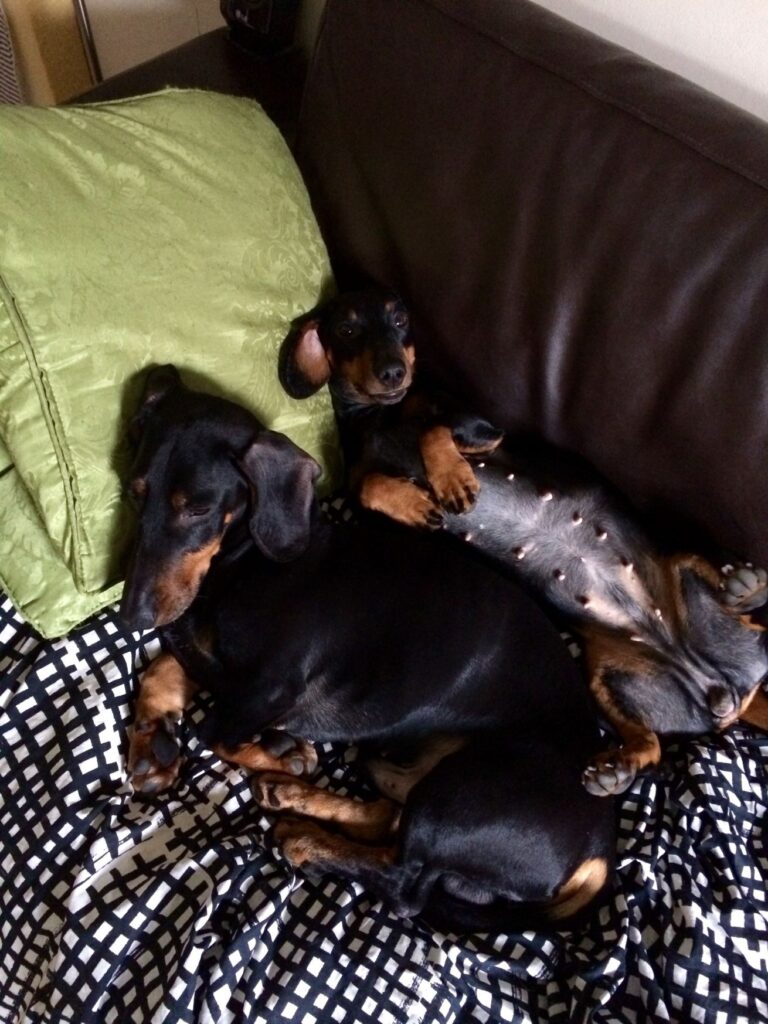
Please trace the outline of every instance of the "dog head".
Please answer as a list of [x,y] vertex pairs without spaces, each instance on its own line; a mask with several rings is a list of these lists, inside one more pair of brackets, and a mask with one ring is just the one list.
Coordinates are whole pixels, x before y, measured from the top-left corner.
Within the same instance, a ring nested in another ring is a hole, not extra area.
[[279,562],[299,557],[309,543],[314,502],[314,483],[320,471],[316,462],[284,436],[265,429],[249,412],[232,402],[185,388],[174,366],[159,367],[149,375],[141,404],[130,426],[137,445],[136,458],[125,485],[125,493],[137,512],[138,526],[119,613],[129,626],[137,629],[168,624],[178,618],[192,603],[216,555],[248,535],[265,556]]
[[345,404],[367,406],[395,404],[404,397],[412,382],[415,357],[413,345],[409,338],[409,314],[401,298],[392,291],[376,288],[345,293],[320,305],[294,320],[280,351],[279,375],[282,385],[291,396],[298,398],[308,397],[327,383],[336,397]]

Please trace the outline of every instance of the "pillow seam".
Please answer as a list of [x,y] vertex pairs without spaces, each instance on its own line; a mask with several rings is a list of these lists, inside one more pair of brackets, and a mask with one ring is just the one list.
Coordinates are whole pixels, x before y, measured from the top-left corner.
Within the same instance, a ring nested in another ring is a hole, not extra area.
[[[57,404],[46,373],[37,361],[28,330],[14,295],[1,271],[0,274],[0,297],[6,307],[10,321],[31,371],[31,376],[58,466],[69,522],[73,535],[73,565],[71,569],[77,589],[86,594],[80,548],[82,531],[77,512],[78,497],[76,475],[67,458],[67,449],[58,429],[56,416],[60,416]],[[63,549],[51,536],[51,541],[59,551],[66,564],[67,560]],[[45,515],[42,507],[37,500],[35,504],[45,527]]]

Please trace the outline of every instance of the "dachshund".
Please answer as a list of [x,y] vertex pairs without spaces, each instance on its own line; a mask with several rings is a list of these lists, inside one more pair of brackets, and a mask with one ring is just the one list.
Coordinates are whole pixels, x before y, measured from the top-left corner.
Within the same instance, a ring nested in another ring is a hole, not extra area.
[[[398,294],[382,288],[371,288],[333,298],[294,320],[279,352],[278,376],[287,393],[296,398],[308,397],[325,384],[329,385],[347,469],[349,489],[363,508],[380,512],[406,525],[433,528],[441,527],[446,512],[461,513],[473,505],[478,489],[476,476],[464,455],[489,455],[499,444],[505,435],[482,418],[466,414],[432,386],[415,379],[415,349],[409,333],[409,313]],[[433,447],[427,488],[418,448],[425,437],[448,437],[448,443]]]
[[[281,812],[273,834],[294,867],[358,880],[403,916],[420,916],[433,926],[460,932],[560,923],[582,914],[610,879],[615,838],[614,808],[583,789],[581,771],[601,744],[595,707],[567,647],[547,617],[521,587],[447,539],[424,537],[414,530],[330,524],[320,515],[314,491],[318,465],[284,436],[266,429],[238,404],[185,387],[173,366],[152,371],[132,427],[138,451],[124,489],[136,508],[138,528],[119,611],[131,628],[161,627],[164,650],[141,679],[127,765],[135,790],[148,794],[170,785],[181,769],[178,721],[197,685],[213,694],[213,710],[204,724],[204,737],[223,758],[258,772],[253,789],[265,812]],[[380,796],[372,801],[352,800],[312,786],[306,779],[318,760],[307,739],[361,743]]]
[[415,350],[408,331],[408,311],[399,296],[382,288],[344,294],[294,320],[280,352],[279,376],[288,393],[301,398],[328,382],[346,446],[351,484],[362,504],[407,524],[442,528],[515,576],[581,633],[592,692],[622,744],[595,757],[585,769],[584,784],[591,793],[611,795],[626,791],[639,771],[660,761],[659,736],[699,734],[723,729],[739,719],[768,729],[768,701],[760,685],[768,670],[768,650],[763,629],[744,614],[766,600],[766,571],[740,565],[725,581],[705,559],[690,554],[665,554],[639,524],[637,516],[593,469],[575,456],[529,438],[505,438],[483,419],[457,411],[456,405],[420,386],[411,407],[408,389],[415,377]]

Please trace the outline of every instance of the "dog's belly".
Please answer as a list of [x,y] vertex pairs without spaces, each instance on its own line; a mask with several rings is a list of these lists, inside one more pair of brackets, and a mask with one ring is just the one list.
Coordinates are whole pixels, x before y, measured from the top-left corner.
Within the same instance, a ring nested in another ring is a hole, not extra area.
[[587,487],[558,491],[516,472],[504,458],[475,466],[481,487],[475,506],[466,513],[446,516],[445,529],[514,571],[547,600],[576,622],[598,622],[631,632],[657,615],[649,589],[640,576],[650,546],[636,529],[612,510],[609,499],[597,489]]

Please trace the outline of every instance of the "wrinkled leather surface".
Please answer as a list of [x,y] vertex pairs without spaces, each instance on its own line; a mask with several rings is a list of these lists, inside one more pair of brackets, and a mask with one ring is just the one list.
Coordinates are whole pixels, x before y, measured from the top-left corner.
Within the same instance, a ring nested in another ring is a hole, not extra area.
[[330,0],[304,99],[297,154],[342,284],[364,274],[402,289],[416,312],[420,347],[486,415],[507,428],[525,427],[584,454],[640,505],[679,514],[736,552],[768,562],[766,457],[768,424],[768,126],[692,85],[565,22],[526,0]]

